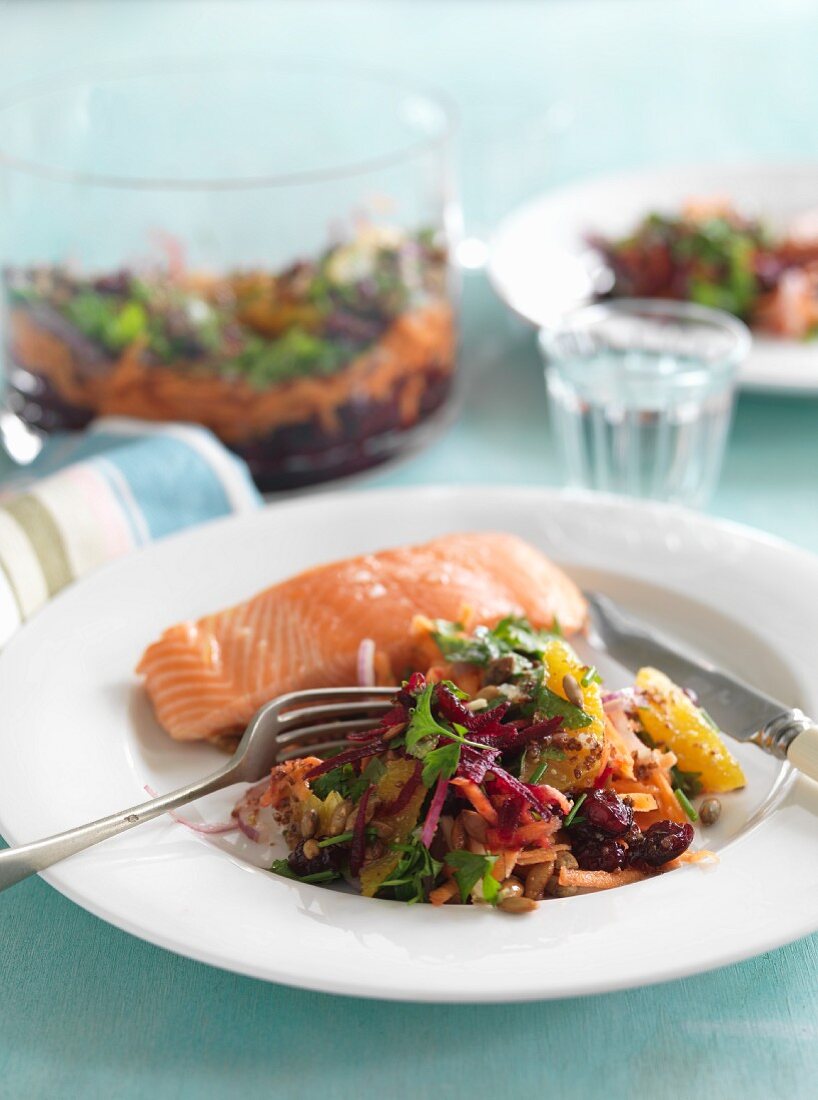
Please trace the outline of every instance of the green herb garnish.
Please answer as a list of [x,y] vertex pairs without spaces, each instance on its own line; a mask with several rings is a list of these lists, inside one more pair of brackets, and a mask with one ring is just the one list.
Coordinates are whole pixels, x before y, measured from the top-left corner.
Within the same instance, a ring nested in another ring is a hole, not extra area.
[[353,836],[353,832],[349,831],[350,832],[345,832],[333,837],[328,837],[318,841],[317,842],[318,847],[322,848],[346,842],[352,840]]
[[490,904],[496,904],[500,889],[499,884],[492,874],[492,869],[498,857],[494,855],[481,855],[462,850],[449,852],[445,859],[446,864],[455,869],[455,878],[460,891],[461,901],[465,903],[478,881],[482,880],[483,899]]
[[560,761],[565,759],[566,755],[563,751],[555,748],[547,747],[543,747],[539,749],[537,758],[540,762],[528,778],[527,782],[531,784],[537,784],[542,778],[547,770],[549,761]]
[[537,630],[524,618],[509,616],[500,621],[492,630],[480,625],[470,634],[466,634],[462,624],[440,620],[435,620],[433,635],[438,646],[446,660],[483,666],[498,658],[511,657],[515,661],[510,676],[520,675],[531,668],[530,658],[542,659],[549,643],[558,633]]
[[417,829],[411,839],[405,843],[389,845],[392,851],[401,853],[401,858],[391,875],[379,885],[378,891],[388,888],[393,890],[396,898],[410,904],[423,901],[442,868],[442,863],[433,858],[430,851],[420,842]]
[[602,680],[595,666],[590,666],[582,677],[580,683],[582,687],[586,687],[593,683],[601,684]]
[[461,746],[458,742],[450,741],[432,750],[423,757],[422,783],[429,789],[442,777],[449,779],[455,774],[460,760]]
[[310,787],[314,795],[323,801],[333,792],[337,792],[343,798],[357,802],[368,786],[377,784],[386,771],[386,767],[379,757],[373,757],[359,777],[352,764],[346,764],[325,773],[310,782]]
[[698,819],[698,813],[682,789],[675,787],[674,793],[678,801],[682,807],[686,815],[691,822],[696,822]]
[[582,793],[574,803],[569,813],[565,818],[563,822],[563,826],[566,827],[570,826],[574,820],[579,809],[587,798],[587,794]]
[[540,667],[537,671],[537,681],[532,694],[532,701],[524,706],[523,711],[527,716],[538,715],[546,719],[558,716],[562,718],[562,729],[578,729],[593,725],[594,717],[549,689],[545,683],[544,670]]
[[674,765],[671,769],[671,779],[673,787],[682,791],[690,798],[697,797],[702,791],[701,772],[687,772]]
[[283,877],[308,884],[317,884],[331,881],[340,877],[339,873],[332,870],[318,872],[304,876],[299,876],[292,871],[286,858],[273,861],[270,871]]

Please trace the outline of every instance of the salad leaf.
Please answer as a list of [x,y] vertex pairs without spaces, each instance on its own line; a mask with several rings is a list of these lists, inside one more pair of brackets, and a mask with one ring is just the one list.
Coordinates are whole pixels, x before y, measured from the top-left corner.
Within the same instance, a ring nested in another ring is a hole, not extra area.
[[585,728],[593,723],[593,717],[583,710],[563,698],[548,688],[544,681],[544,671],[541,667],[538,671],[537,682],[532,695],[532,702],[523,707],[523,711],[528,717],[535,714],[547,719],[559,716],[562,720],[562,730]]
[[427,788],[431,788],[441,776],[449,780],[455,773],[460,761],[461,745],[453,741],[449,741],[443,745],[428,752],[423,759],[422,782]]
[[410,712],[410,720],[404,735],[406,748],[409,753],[422,759],[435,747],[436,739],[441,736],[452,738],[452,732],[441,724],[432,713],[431,707],[436,684],[427,684],[417,697],[415,705]]
[[290,867],[287,859],[278,859],[273,861],[270,870],[274,873],[303,883],[316,884],[332,881],[341,877],[338,872],[331,870],[327,870],[304,876],[298,876]]
[[432,857],[428,849],[421,842],[417,830],[406,843],[389,845],[392,850],[401,853],[401,858],[391,875],[379,885],[378,891],[388,888],[393,890],[397,899],[411,904],[425,899],[432,884],[442,869],[442,863]]
[[482,880],[483,894],[484,900],[491,904],[496,904],[500,887],[492,873],[492,869],[498,857],[494,855],[481,855],[462,850],[447,853],[445,863],[455,869],[455,879],[460,891],[461,900],[465,903],[478,881]]
[[466,634],[462,624],[443,620],[435,620],[433,634],[436,642],[446,660],[484,666],[496,659],[509,656],[517,658],[517,666],[512,674],[519,675],[530,667],[529,657],[543,659],[548,643],[557,635],[556,630],[551,632],[536,630],[525,618],[510,616],[500,621],[493,629],[481,626],[476,627],[471,634]]
[[701,772],[687,772],[674,765],[671,769],[671,780],[673,788],[680,791],[689,798],[695,797],[702,792]]
[[386,771],[386,767],[379,757],[373,757],[359,777],[352,764],[345,764],[325,773],[310,781],[310,787],[315,796],[323,801],[334,790],[344,798],[356,803],[367,787],[377,783]]

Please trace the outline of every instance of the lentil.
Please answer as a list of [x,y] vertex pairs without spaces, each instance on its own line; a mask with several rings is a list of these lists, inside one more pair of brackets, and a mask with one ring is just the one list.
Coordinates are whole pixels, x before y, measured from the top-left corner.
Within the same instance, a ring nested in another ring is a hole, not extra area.
[[708,798],[703,801],[698,810],[700,819],[703,825],[707,826],[714,825],[720,818],[722,807],[721,802],[716,798]]
[[506,898],[499,902],[498,908],[505,912],[519,914],[532,911],[537,908],[537,902],[526,897],[520,896],[512,896]]

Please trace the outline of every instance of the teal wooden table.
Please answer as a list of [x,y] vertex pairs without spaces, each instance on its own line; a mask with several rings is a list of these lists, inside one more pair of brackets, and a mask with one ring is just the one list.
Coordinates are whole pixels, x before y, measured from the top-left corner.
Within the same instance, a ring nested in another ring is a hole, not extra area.
[[[234,1096],[369,1098],[537,1096],[636,1096],[815,1097],[818,1077],[818,936],[740,965],[672,984],[589,999],[493,1008],[384,1004],[289,990],[224,973],[156,949],[100,922],[35,879],[0,897],[0,1097],[202,1098]],[[52,70],[72,59],[169,53],[262,48],[349,58],[377,56],[450,87],[463,108],[468,211],[475,232],[531,185],[544,157],[553,179],[654,159],[691,159],[725,153],[798,157],[814,154],[817,130],[808,108],[818,102],[818,12],[805,2],[699,4],[654,2],[461,3],[195,5],[183,3],[12,4],[0,9],[0,84]],[[464,359],[469,384],[463,414],[450,431],[423,455],[369,479],[372,485],[463,483],[559,484],[533,336],[509,320],[479,277],[471,278],[466,291]],[[818,553],[818,400],[742,396],[713,513],[767,529]],[[499,162],[516,147],[518,175]],[[768,869],[759,868],[759,890],[772,889]]]

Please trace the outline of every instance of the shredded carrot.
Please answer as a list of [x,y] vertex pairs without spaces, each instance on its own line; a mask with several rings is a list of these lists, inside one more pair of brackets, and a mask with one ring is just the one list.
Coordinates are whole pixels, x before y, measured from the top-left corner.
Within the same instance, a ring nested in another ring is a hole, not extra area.
[[670,819],[678,823],[685,823],[687,819],[664,773],[658,768],[652,768],[649,773],[650,779],[641,780],[617,779],[612,782],[612,786],[616,793],[624,796],[649,795],[654,798],[656,806],[653,810],[645,812],[634,809],[640,816],[639,825],[644,829],[658,821]]
[[556,857],[556,852],[550,848],[541,848],[520,852],[517,858],[517,863],[522,866],[532,865],[549,861],[554,861]]
[[492,874],[494,878],[501,882],[511,874],[519,858],[520,854],[518,850],[505,850],[498,853],[498,857],[492,869]]
[[563,886],[572,886],[580,889],[601,890],[610,889],[639,881],[647,877],[644,873],[633,868],[625,869],[613,872],[576,870],[563,867],[559,873],[559,884]]
[[502,837],[496,828],[487,828],[486,837],[487,845],[494,851],[500,851],[511,845],[519,849],[530,844],[546,844],[554,831],[554,821],[537,821],[517,828],[509,835]]
[[657,802],[654,795],[649,793],[639,793],[635,792],[627,796],[632,804],[633,811],[637,813],[646,813],[657,809]]
[[454,879],[450,879],[430,892],[429,897],[429,902],[434,905],[441,906],[455,896],[459,892],[459,887]]
[[706,864],[714,864],[719,862],[719,858],[716,853],[709,850],[691,851],[688,850],[663,866],[663,869],[671,870],[685,865]]
[[452,784],[461,788],[464,795],[471,803],[477,812],[491,825],[496,825],[498,821],[497,812],[481,789],[473,781],[460,777],[451,780]]

